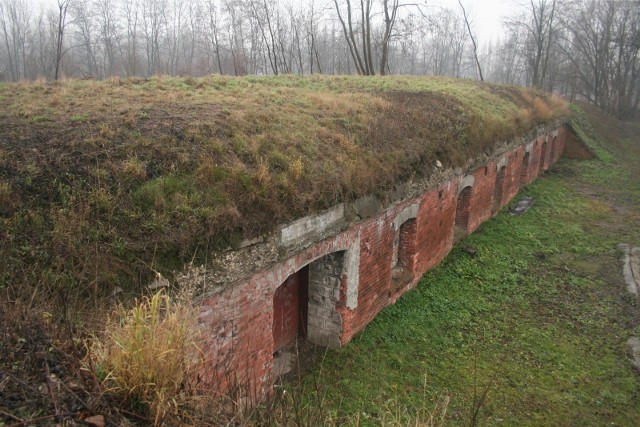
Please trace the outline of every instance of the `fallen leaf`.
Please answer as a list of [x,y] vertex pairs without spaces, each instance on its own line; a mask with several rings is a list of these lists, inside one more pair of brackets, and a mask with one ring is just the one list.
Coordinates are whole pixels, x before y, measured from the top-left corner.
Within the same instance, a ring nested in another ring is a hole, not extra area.
[[104,427],[105,425],[105,420],[104,416],[100,415],[95,415],[84,419],[84,422],[90,425],[98,427]]

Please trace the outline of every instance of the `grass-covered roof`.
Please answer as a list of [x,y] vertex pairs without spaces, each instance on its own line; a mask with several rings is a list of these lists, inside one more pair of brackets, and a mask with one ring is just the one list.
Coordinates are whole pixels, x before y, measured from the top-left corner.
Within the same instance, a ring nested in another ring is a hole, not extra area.
[[521,88],[447,78],[403,77],[209,77],[201,78],[171,78],[47,81],[0,85],[0,230],[0,287],[33,284],[100,287],[127,286],[145,280],[152,269],[174,268],[195,256],[227,246],[235,240],[267,232],[278,224],[366,194],[385,190],[413,176],[428,176],[438,159],[445,167],[462,167],[478,154],[490,151],[494,144],[526,133],[539,124],[554,121],[566,114],[565,102],[546,94]]

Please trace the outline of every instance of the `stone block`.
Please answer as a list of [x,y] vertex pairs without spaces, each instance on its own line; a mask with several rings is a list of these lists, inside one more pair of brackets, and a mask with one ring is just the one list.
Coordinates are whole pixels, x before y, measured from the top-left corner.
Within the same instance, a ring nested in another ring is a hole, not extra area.
[[295,221],[286,226],[281,229],[281,244],[287,246],[304,240],[309,237],[319,234],[336,225],[342,221],[344,217],[344,204],[339,205],[320,214],[305,217]]

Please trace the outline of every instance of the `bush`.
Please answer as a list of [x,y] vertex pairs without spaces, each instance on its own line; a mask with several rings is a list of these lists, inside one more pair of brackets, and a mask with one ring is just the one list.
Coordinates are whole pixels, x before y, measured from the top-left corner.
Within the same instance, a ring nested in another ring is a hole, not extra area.
[[88,356],[90,364],[108,392],[122,397],[129,406],[138,412],[144,412],[151,417],[156,425],[179,415],[179,411],[195,393],[195,374],[203,357],[197,345],[200,336],[196,313],[189,299],[175,300],[161,291],[149,298],[145,298],[128,311],[121,307],[112,319],[107,323],[103,340],[94,339]]

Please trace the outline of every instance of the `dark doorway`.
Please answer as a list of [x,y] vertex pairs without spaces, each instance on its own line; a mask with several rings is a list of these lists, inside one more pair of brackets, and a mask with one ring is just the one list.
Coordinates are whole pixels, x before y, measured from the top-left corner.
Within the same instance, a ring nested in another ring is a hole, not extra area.
[[495,214],[500,210],[503,198],[504,190],[504,180],[506,172],[506,167],[502,166],[499,170],[497,175],[496,180],[494,191],[494,200],[493,213]]
[[522,167],[520,177],[520,186],[522,187],[527,184],[528,180],[528,173],[529,167],[530,153],[526,152],[523,158],[522,165]]
[[273,329],[274,353],[296,342],[297,338],[303,338],[307,341],[322,346],[339,347],[342,333],[342,318],[337,309],[340,298],[340,291],[344,265],[345,251],[338,251],[324,256],[312,262],[287,278],[275,291],[273,299]]
[[470,213],[472,190],[472,186],[467,186],[459,193],[456,210],[454,232],[454,243],[458,242],[468,234],[468,224]]
[[542,145],[540,159],[539,171],[541,173],[546,170],[545,168],[545,164],[547,160],[547,142],[545,141]]
[[283,284],[278,287],[275,292],[273,302],[273,327],[274,353],[292,343],[299,337],[306,337],[307,331],[308,305],[309,271],[309,267],[307,266],[288,277]]
[[413,257],[416,251],[416,232],[417,222],[415,217],[404,222],[396,232],[392,251],[392,292],[394,293],[412,280],[414,276],[413,272],[414,268],[413,261]]
[[273,373],[277,378],[288,374],[296,365],[301,368],[311,359],[309,351],[317,345],[336,348],[340,346],[340,340],[342,333],[342,318],[337,309],[339,303],[344,264],[345,251],[338,251],[324,256],[312,262],[287,278],[274,292],[273,303]]

